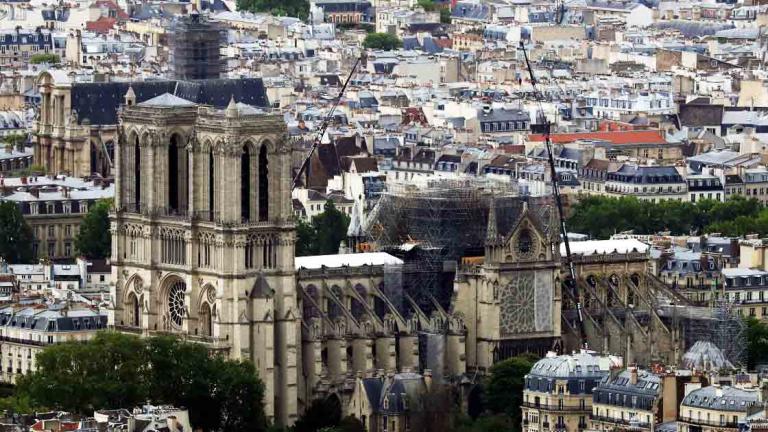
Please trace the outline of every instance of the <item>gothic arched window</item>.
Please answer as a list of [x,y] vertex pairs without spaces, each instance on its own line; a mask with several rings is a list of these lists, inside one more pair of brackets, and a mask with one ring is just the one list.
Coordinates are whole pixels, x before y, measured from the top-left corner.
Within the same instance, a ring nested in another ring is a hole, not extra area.
[[141,197],[141,154],[139,142],[139,138],[136,136],[134,147],[134,202],[136,207],[136,211],[140,211]]
[[259,154],[259,212],[259,221],[267,221],[269,217],[269,186],[267,145],[262,145]]
[[241,209],[241,218],[245,221],[250,220],[250,198],[251,192],[250,185],[251,171],[250,167],[251,161],[250,153],[248,145],[244,145],[242,150],[241,159],[241,177],[240,179],[241,183],[240,187]]

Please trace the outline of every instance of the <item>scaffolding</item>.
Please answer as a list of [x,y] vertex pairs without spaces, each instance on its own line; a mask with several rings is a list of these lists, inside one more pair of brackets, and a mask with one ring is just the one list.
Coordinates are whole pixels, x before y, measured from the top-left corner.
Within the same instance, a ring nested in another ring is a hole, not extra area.
[[197,13],[193,13],[187,16],[180,17],[172,22],[169,34],[170,38],[170,58],[173,72],[175,79],[186,80],[220,78],[225,67],[220,52],[222,43],[226,40],[226,34],[219,23]]
[[683,306],[666,306],[661,315],[671,318],[676,327],[682,331],[683,350],[688,351],[698,342],[710,342],[718,348],[729,362],[737,367],[742,367],[746,366],[747,353],[746,348],[746,326],[741,316],[734,310],[732,303],[720,299],[712,307]]
[[363,228],[374,249],[385,251],[404,259],[402,288],[405,315],[414,304],[426,313],[438,308],[449,309],[454,276],[462,258],[483,256],[490,204],[493,199],[500,233],[505,233],[520,210],[525,199],[518,192],[517,183],[482,178],[483,179],[430,179],[419,183],[399,183],[389,184],[370,213]]

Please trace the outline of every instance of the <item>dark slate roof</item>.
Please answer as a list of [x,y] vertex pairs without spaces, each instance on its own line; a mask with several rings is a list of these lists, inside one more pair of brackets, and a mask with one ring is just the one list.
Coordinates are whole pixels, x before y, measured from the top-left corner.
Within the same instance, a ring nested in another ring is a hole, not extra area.
[[32,307],[20,309],[15,309],[11,306],[0,310],[0,327],[8,327],[23,328],[33,330],[56,332],[76,331],[92,329],[104,329],[107,325],[107,316],[98,314],[89,310],[78,310],[67,313],[57,310],[52,307],[48,309],[36,309]]
[[379,405],[381,398],[381,394],[383,387],[383,380],[380,378],[366,378],[362,380],[362,382],[364,388],[368,399],[369,405],[374,412],[378,411]]
[[458,2],[451,12],[451,17],[454,18],[469,20],[485,21],[490,18],[491,13],[490,6],[485,3],[470,3]]
[[679,183],[684,182],[682,177],[673,166],[637,166],[625,164],[618,171],[608,174],[608,179],[632,183],[644,184],[659,183]]
[[600,390],[613,390],[625,394],[640,394],[656,396],[660,396],[661,392],[661,382],[660,377],[642,369],[637,372],[638,376],[637,381],[634,385],[630,379],[630,372],[625,370],[613,377],[609,375],[605,377],[598,386]]
[[445,154],[440,157],[437,161],[437,163],[443,162],[456,163],[460,163],[461,161],[461,157],[457,155],[449,155]]
[[527,111],[516,109],[495,108],[486,113],[482,108],[477,111],[478,122],[492,122],[523,121],[530,121],[530,117]]
[[679,116],[681,126],[696,127],[720,125],[723,117],[723,105],[695,104],[681,104],[679,107]]
[[68,8],[60,8],[62,9],[56,8],[58,9],[42,9],[41,13],[43,20],[50,21],[55,21],[66,22],[69,18],[70,12]]
[[270,298],[274,295],[274,291],[269,285],[265,278],[260,274],[255,281],[250,294],[250,298]]
[[387,386],[383,391],[379,408],[379,413],[398,414],[403,413],[408,409],[407,402],[417,400],[425,389],[422,376],[416,373],[411,373],[407,372],[397,374],[387,382]]
[[192,81],[170,80],[158,81],[99,83],[73,83],[72,88],[72,108],[77,111],[79,121],[89,120],[92,125],[112,125],[117,123],[117,110],[124,102],[124,98],[129,86],[133,88],[137,103],[143,102],[166,93],[200,104],[222,108],[226,107],[233,96],[237,102],[259,107],[268,107],[269,103],[262,80],[257,78],[244,78],[242,79],[215,79]]

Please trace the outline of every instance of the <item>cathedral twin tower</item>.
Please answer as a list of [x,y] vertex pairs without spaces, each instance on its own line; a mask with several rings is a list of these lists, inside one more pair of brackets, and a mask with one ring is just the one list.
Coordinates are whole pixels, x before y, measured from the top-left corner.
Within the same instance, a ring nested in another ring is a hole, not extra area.
[[297,383],[301,330],[297,305],[294,259],[294,227],[291,209],[291,149],[285,138],[285,124],[280,116],[266,114],[255,108],[232,101],[224,110],[199,105],[167,93],[136,105],[133,90],[129,90],[120,116],[119,140],[115,157],[116,177],[115,211],[112,220],[114,285],[109,320],[119,330],[143,335],[174,334],[203,344],[232,358],[252,360],[266,386],[266,411],[278,423],[291,424],[297,413]]

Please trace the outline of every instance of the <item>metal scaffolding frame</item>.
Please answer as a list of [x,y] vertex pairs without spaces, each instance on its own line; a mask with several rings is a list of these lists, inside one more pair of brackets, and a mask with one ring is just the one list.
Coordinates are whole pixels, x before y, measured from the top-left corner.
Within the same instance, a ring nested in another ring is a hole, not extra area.
[[682,340],[685,351],[689,350],[696,342],[701,341],[710,342],[719,348],[727,360],[737,367],[745,367],[747,358],[746,325],[731,303],[720,299],[712,307],[702,307],[692,306],[678,307],[672,306],[662,307],[662,316],[672,320],[676,327],[682,331]]
[[389,183],[364,223],[364,229],[375,250],[385,251],[404,258],[403,275],[403,285],[405,301],[414,303],[426,313],[438,308],[449,309],[453,278],[457,267],[463,257],[484,255],[489,204],[493,200],[497,215],[509,214],[507,218],[501,217],[502,221],[511,219],[523,204],[516,183],[472,178],[468,179],[429,179],[422,184],[406,183]]

